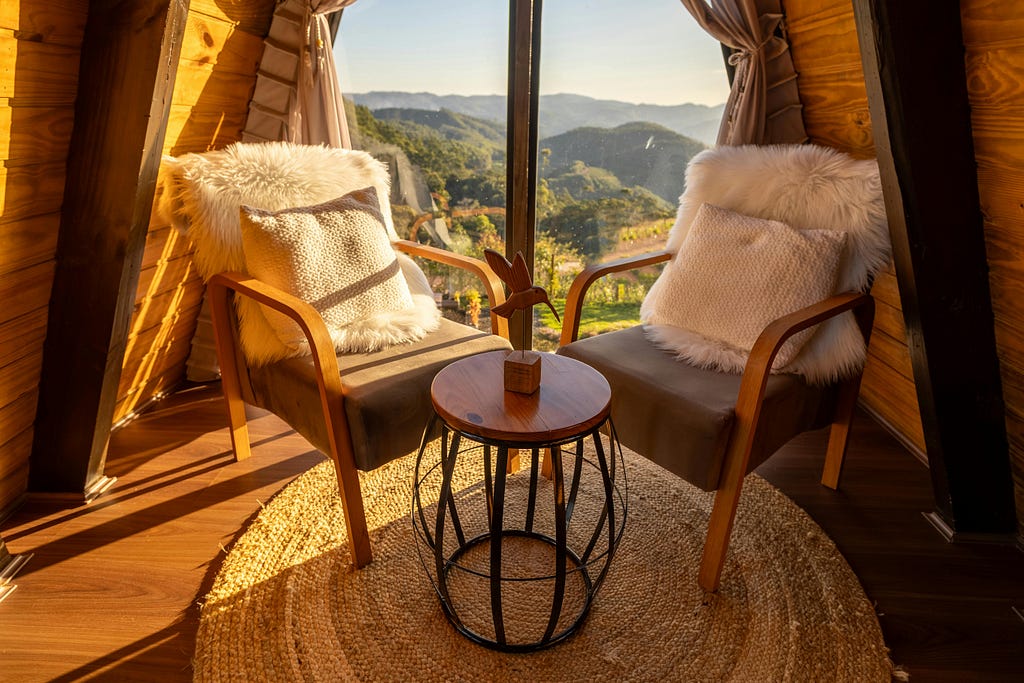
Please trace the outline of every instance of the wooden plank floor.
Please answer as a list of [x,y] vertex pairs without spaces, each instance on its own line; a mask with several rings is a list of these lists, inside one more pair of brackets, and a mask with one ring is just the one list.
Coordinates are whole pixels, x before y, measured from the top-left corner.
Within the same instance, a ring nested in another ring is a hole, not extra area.
[[[0,681],[190,681],[199,601],[208,589],[224,550],[266,499],[323,457],[273,416],[252,412],[253,459],[233,463],[218,390],[201,389],[178,395],[113,435],[106,473],[119,478],[113,490],[89,506],[68,507],[53,501],[32,500],[0,527],[11,552],[35,554],[17,578],[18,589],[0,605]],[[931,507],[927,470],[864,415],[858,415],[841,492],[830,492],[816,483],[826,436],[820,432],[799,437],[758,471],[813,515],[839,546],[876,604],[892,658],[910,672],[912,681],[1024,681],[1024,623],[1011,608],[1024,608],[1024,554],[1010,547],[950,545],[942,541],[919,513]]]

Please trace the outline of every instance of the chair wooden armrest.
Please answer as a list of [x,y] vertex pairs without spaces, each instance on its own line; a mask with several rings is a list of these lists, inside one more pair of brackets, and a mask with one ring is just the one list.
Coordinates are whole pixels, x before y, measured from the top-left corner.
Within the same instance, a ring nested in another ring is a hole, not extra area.
[[[505,293],[502,281],[497,276],[487,263],[478,259],[435,247],[407,240],[398,240],[393,242],[394,247],[407,254],[424,258],[463,269],[475,275],[483,282],[491,309],[505,302]],[[509,339],[508,321],[500,316],[490,315],[492,333]]]
[[229,302],[229,292],[248,297],[289,317],[298,324],[309,343],[329,445],[328,455],[332,460],[336,471],[353,561],[357,569],[369,563],[372,557],[357,469],[353,454],[348,424],[345,416],[343,387],[333,341],[321,316],[312,306],[298,298],[242,273],[222,272],[211,277],[207,284],[218,357],[221,365],[222,387],[228,410],[232,443],[237,459],[242,460],[250,455],[250,449],[235,339],[231,328],[233,312]]
[[[207,284],[218,355],[221,364],[222,386],[229,405],[229,412],[242,411],[241,419],[237,421],[232,417],[231,424],[244,424],[244,404],[241,398],[241,376],[237,361],[238,355],[231,326],[233,312],[230,307],[228,295],[229,291],[248,297],[289,317],[297,323],[308,341],[325,414],[330,422],[334,416],[341,416],[343,407],[343,389],[333,341],[320,314],[307,302],[240,272],[222,272],[211,277]],[[248,454],[248,439],[236,439],[233,432],[232,439],[240,459]],[[347,430],[347,425],[342,418],[339,425],[328,424],[328,433],[332,439],[336,428]],[[244,451],[238,450],[242,443]]]
[[[868,294],[850,292],[840,294],[781,317],[768,325],[755,342],[743,372],[735,410],[735,419],[713,507],[698,577],[699,584],[706,590],[712,591],[717,589],[742,484],[752,453],[765,391],[773,360],[784,342],[795,333],[850,310],[854,312],[865,341],[869,341],[874,312],[874,299]],[[833,489],[837,487],[846,447],[846,442],[860,381],[860,374],[842,382],[829,443],[822,483]]]
[[566,301],[559,346],[563,346],[575,341],[578,335],[582,308],[585,296],[590,287],[595,281],[608,274],[635,269],[670,260],[674,255],[672,251],[662,250],[655,252],[638,255],[604,263],[587,266],[572,282]]
[[852,292],[838,294],[777,319],[766,326],[755,342],[744,370],[740,393],[741,399],[746,389],[752,394],[757,387],[757,395],[753,400],[760,403],[771,367],[773,361],[782,345],[793,335],[812,326],[850,310],[855,311],[860,329],[866,340],[869,340],[874,312],[874,299],[868,294]]

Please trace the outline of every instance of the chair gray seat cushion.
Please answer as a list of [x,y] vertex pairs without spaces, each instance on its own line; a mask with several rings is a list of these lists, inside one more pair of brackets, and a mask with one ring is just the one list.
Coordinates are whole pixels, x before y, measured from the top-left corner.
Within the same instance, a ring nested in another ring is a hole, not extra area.
[[[436,373],[455,360],[483,352],[512,348],[506,339],[443,318],[439,328],[419,341],[392,346],[373,353],[337,355],[345,396],[345,406],[356,465],[360,470],[369,471],[419,448],[424,427],[432,414],[430,387]],[[310,357],[285,359],[259,368],[250,368],[250,378],[256,404],[278,415],[322,452],[330,452],[313,363]]]
[[[639,326],[577,341],[559,349],[557,353],[588,363],[605,376],[612,389],[612,420],[621,443],[706,491],[717,490],[732,424],[742,375],[697,368],[654,346],[647,339]],[[749,472],[798,433],[826,424],[835,392],[829,388],[812,387],[795,374],[776,374],[769,379],[755,443],[759,444],[751,456]]]

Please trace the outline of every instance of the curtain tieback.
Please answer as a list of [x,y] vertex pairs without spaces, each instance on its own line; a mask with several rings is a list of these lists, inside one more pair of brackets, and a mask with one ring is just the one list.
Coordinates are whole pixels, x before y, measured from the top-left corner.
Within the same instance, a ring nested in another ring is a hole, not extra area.
[[762,41],[753,48],[737,47],[732,49],[737,50],[729,56],[728,61],[730,66],[737,67],[742,63],[748,60],[757,53],[761,51],[767,44],[771,40],[776,36],[770,32]]

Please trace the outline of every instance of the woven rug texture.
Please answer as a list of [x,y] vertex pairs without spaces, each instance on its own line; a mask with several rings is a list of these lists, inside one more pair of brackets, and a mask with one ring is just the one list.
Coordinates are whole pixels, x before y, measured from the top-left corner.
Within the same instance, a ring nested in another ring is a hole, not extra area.
[[[875,613],[849,566],[823,531],[794,503],[755,474],[746,479],[719,592],[710,596],[698,588],[696,575],[713,497],[629,451],[625,451],[629,509],[624,535],[605,582],[581,628],[561,644],[532,654],[503,654],[475,644],[457,633],[447,621],[419,557],[410,518],[414,455],[361,475],[375,561],[358,572],[350,563],[341,504],[331,463],[326,461],[297,478],[269,502],[230,549],[203,604],[194,660],[195,681],[827,681],[890,681],[894,673]],[[467,509],[481,493],[480,470],[465,459],[456,472],[455,487]],[[582,481],[577,516],[600,500],[596,484]],[[510,476],[510,489],[528,477],[529,455],[524,452],[523,474]],[[421,494],[437,503],[437,491],[421,487]],[[515,623],[514,609],[504,618]]]

